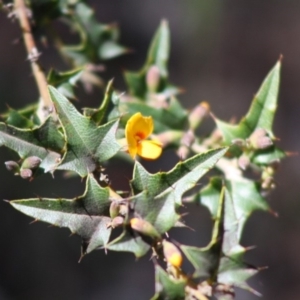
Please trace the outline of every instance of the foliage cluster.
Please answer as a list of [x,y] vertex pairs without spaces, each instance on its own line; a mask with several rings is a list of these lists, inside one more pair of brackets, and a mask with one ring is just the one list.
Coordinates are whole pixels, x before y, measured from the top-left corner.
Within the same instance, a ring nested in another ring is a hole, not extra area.
[[[177,99],[180,89],[168,80],[168,63],[170,47],[170,34],[167,21],[162,21],[152,40],[144,66],[137,72],[126,71],[124,75],[128,90],[124,94],[113,88],[113,81],[107,82],[103,99],[97,108],[84,108],[82,114],[77,110],[71,101],[75,96],[74,86],[80,81],[87,89],[104,82],[96,73],[98,64],[126,53],[128,49],[118,43],[118,28],[114,25],[101,24],[97,20],[92,10],[83,0],[32,0],[27,2],[16,0],[13,7],[3,4],[2,8],[10,17],[19,19],[34,75],[42,90],[38,103],[16,110],[11,108],[1,115],[0,132],[0,145],[15,151],[19,156],[19,160],[5,162],[8,170],[25,179],[32,180],[48,172],[53,173],[58,171],[71,172],[83,178],[86,186],[84,194],[73,199],[39,197],[37,198],[12,200],[8,203],[21,212],[39,221],[43,221],[61,227],[66,227],[82,238],[81,257],[97,249],[108,251],[132,252],[138,258],[151,251],[155,272],[155,293],[152,299],[234,299],[234,287],[247,289],[258,294],[245,282],[260,269],[244,262],[244,254],[248,249],[239,244],[245,223],[255,210],[272,212],[264,196],[274,188],[274,173],[285,153],[276,146],[276,139],[272,129],[273,121],[276,110],[279,84],[280,60],[272,69],[255,95],[249,110],[239,123],[233,124],[220,120],[210,112],[209,104],[204,101],[189,111]],[[138,159],[133,160],[126,152],[128,146],[125,132],[129,119],[137,113],[152,118],[154,131],[151,136],[164,151],[176,151],[180,161],[168,172],[149,173]],[[207,207],[214,223],[211,241],[206,247],[200,248],[175,241],[167,233],[174,227],[185,227],[184,216],[180,215],[180,209],[186,202]],[[55,45],[57,50],[71,66],[69,70],[61,72],[53,68],[39,78],[39,53],[34,43],[42,37]],[[110,166],[110,161],[116,157],[134,163],[129,193],[114,191],[105,172]],[[54,22],[63,22],[79,37],[78,45],[68,45],[63,42],[59,32],[55,30]],[[217,127],[207,136],[199,136],[198,129],[205,118],[211,116]],[[198,185],[199,180],[212,168],[216,171],[205,186]],[[186,260],[195,268],[193,274],[187,274],[183,268]],[[116,238],[110,238],[114,230],[121,232]],[[26,34],[35,39],[26,44]]]

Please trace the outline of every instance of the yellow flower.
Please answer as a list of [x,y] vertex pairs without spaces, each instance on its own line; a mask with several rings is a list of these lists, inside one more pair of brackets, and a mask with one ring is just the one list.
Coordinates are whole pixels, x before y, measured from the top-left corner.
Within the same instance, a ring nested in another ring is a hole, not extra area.
[[146,117],[139,112],[133,115],[127,122],[125,130],[125,134],[128,146],[128,151],[130,155],[133,159],[138,155],[145,159],[153,160],[158,158],[162,152],[162,146],[160,142],[155,140],[146,140],[152,133],[154,128],[152,116]]

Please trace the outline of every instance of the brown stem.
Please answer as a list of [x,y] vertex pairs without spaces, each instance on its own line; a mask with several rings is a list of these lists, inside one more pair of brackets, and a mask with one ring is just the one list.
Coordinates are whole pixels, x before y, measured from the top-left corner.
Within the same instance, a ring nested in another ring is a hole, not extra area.
[[23,36],[24,41],[28,55],[28,57],[31,63],[32,70],[39,92],[40,96],[39,107],[37,113],[41,121],[44,121],[45,119],[53,109],[53,104],[50,97],[48,90],[48,86],[46,77],[40,65],[37,60],[39,55],[32,32],[28,14],[28,9],[25,4],[25,0],[14,0],[15,8],[19,21]]

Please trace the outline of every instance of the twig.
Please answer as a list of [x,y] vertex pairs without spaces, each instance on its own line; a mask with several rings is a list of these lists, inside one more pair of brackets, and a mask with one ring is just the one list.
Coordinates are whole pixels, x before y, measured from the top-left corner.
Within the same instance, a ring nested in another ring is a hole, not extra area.
[[30,60],[33,74],[39,91],[40,97],[39,106],[37,112],[39,119],[43,122],[48,115],[53,111],[53,104],[50,97],[48,90],[47,81],[46,77],[39,63],[38,62],[38,58],[40,54],[37,49],[33,36],[29,19],[29,11],[25,4],[25,0],[14,0],[15,7],[15,11],[18,17],[23,36],[24,41],[28,55],[28,59]]

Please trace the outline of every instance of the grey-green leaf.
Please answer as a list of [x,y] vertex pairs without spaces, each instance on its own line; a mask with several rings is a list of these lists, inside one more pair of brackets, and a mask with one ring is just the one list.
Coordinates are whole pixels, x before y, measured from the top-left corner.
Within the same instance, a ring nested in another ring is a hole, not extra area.
[[0,146],[4,146],[13,150],[23,159],[32,156],[38,156],[42,161],[39,167],[44,169],[45,172],[52,171],[57,164],[61,156],[60,154],[64,145],[63,137],[57,129],[57,126],[51,117],[46,120],[44,124],[37,128],[33,129],[21,129],[8,125],[4,123],[0,123]]
[[84,246],[83,253],[88,253],[98,248],[107,244],[112,230],[107,226],[111,220],[108,216],[108,212],[110,204],[109,195],[109,188],[102,188],[92,176],[87,177],[85,193],[81,196],[73,199],[67,199],[61,198],[57,199],[47,198],[35,198],[10,201],[10,204],[15,208],[25,214],[36,219],[37,220],[46,222],[56,226],[69,228],[72,233],[80,235],[82,237]]
[[75,171],[81,176],[83,177],[92,172],[99,166],[99,164],[109,159],[117,153],[120,148],[120,146],[116,140],[115,136],[118,124],[118,121],[113,121],[98,127],[92,119],[81,115],[71,103],[53,87],[49,87],[50,94],[56,108],[58,116],[63,127],[67,144],[67,150],[58,168],[59,169]]
[[156,174],[150,174],[144,169],[140,163],[136,162],[134,169],[133,180],[132,178],[131,185],[133,194],[137,194],[146,189],[150,196],[154,197],[166,191],[171,191],[171,193],[174,197],[174,202],[181,205],[181,198],[183,193],[195,186],[199,179],[211,169],[226,152],[228,148],[221,148],[219,149],[211,150],[194,156],[182,162],[179,162],[170,172],[160,172]]

